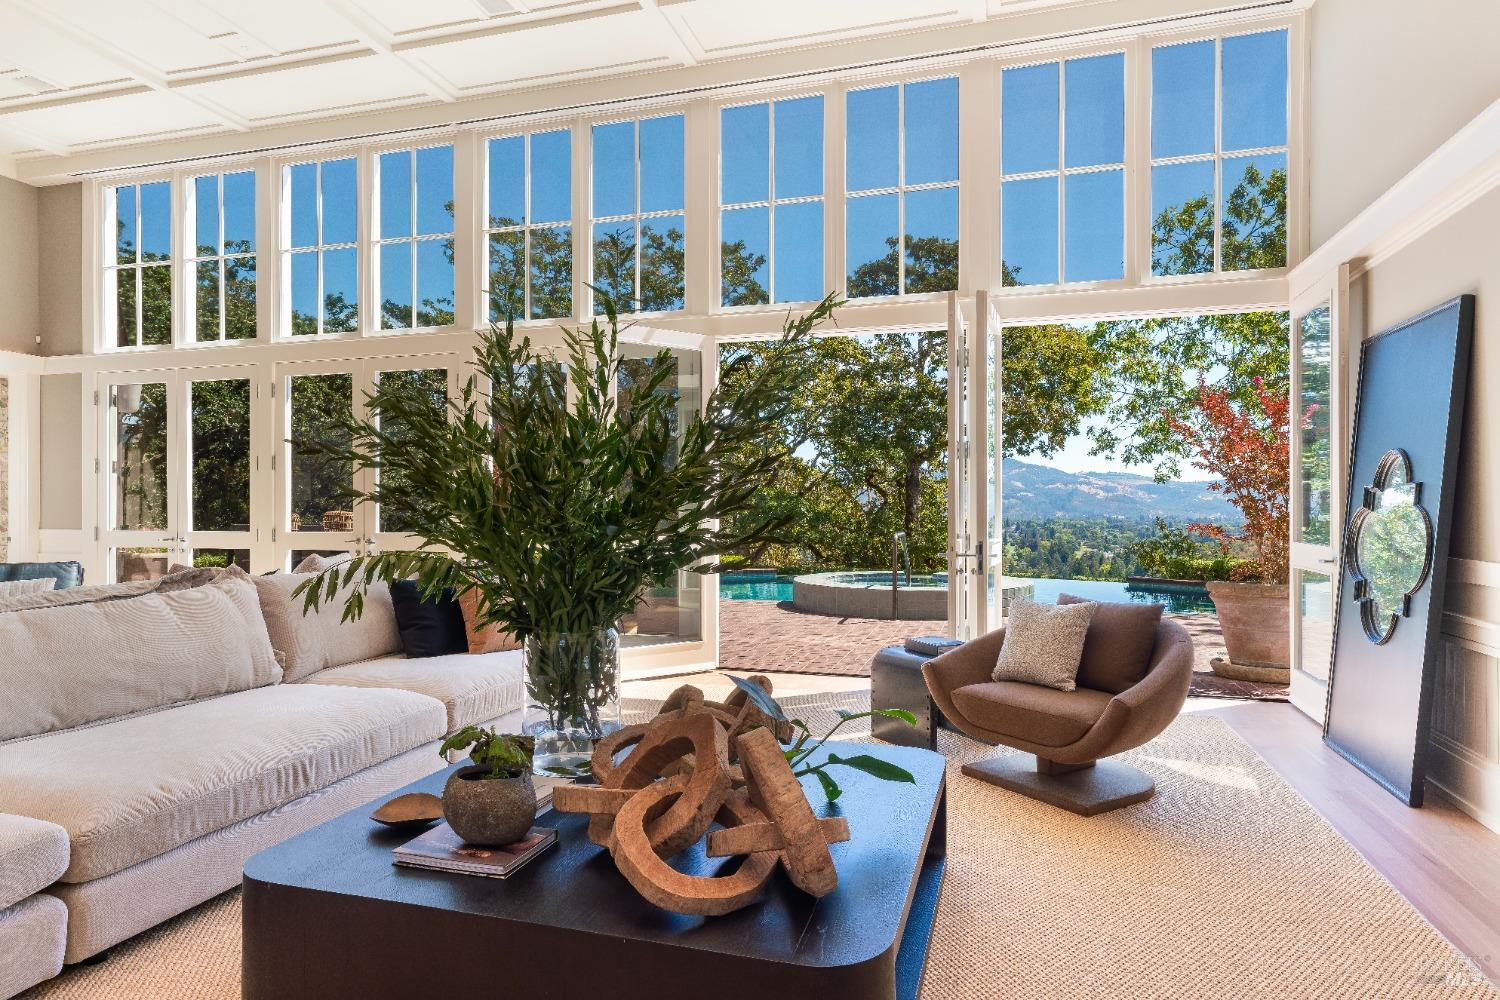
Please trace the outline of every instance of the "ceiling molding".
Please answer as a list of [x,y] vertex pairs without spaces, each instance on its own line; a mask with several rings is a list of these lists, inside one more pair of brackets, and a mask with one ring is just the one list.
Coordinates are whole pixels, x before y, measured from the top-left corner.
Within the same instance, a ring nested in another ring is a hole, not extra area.
[[[742,39],[725,26],[709,41],[694,25],[712,24],[709,0],[602,0],[559,11],[517,13],[477,25],[473,20],[429,31],[392,32],[354,0],[312,0],[348,28],[349,36],[335,44],[200,69],[165,72],[112,52],[97,36],[69,24],[67,36],[122,70],[122,82],[82,86],[75,92],[0,100],[0,125],[28,112],[64,109],[154,90],[178,95],[214,115],[218,128],[142,128],[159,134],[79,140],[74,133],[34,153],[0,141],[0,152],[17,153],[15,171],[31,184],[59,183],[94,173],[132,169],[178,160],[223,159],[296,146],[483,123],[515,123],[599,112],[631,103],[679,103],[694,96],[781,87],[852,74],[866,78],[1011,54],[1031,54],[1145,34],[1293,15],[1306,0],[959,0],[922,6],[918,15],[880,21],[901,7],[871,8],[858,24],[821,20],[817,31]],[[462,85],[449,78],[443,46],[494,39],[517,51],[513,39],[530,31],[598,23],[603,38],[616,18],[639,37],[644,23],[658,22],[657,49],[638,51],[639,59],[552,69],[544,59],[513,67],[508,79]],[[349,92],[305,112],[286,101],[273,113],[258,113],[249,105],[225,108],[226,94],[202,92],[212,84],[261,79],[274,88],[279,74],[347,65],[352,73],[370,74],[366,61],[395,67],[414,84],[406,96],[385,92],[360,102]],[[0,12],[22,11],[57,32],[59,16],[41,10],[41,0],[0,0]],[[28,115],[21,126],[29,133],[49,140],[37,115]],[[165,142],[163,131],[183,136]],[[325,28],[323,39],[340,34]]]

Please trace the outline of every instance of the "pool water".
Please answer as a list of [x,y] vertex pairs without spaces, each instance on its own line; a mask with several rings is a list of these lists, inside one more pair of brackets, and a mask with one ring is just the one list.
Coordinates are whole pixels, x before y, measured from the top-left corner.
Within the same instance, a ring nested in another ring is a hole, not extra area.
[[[1035,587],[1034,600],[1039,603],[1054,604],[1059,594],[1066,592],[1086,599],[1111,602],[1162,603],[1170,613],[1215,613],[1215,608],[1206,591],[1201,589],[1159,589],[1125,582],[1008,578],[1006,582],[1029,583]],[[793,597],[793,576],[746,573],[726,573],[720,577],[720,595],[725,600],[791,601]],[[913,581],[919,585],[937,586],[944,585],[939,578],[928,577]]]

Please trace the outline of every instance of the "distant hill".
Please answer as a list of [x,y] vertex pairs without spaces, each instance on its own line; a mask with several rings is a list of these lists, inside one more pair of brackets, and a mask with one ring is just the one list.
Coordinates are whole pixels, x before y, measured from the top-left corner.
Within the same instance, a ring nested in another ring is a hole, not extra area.
[[1172,521],[1220,523],[1230,526],[1241,523],[1240,513],[1219,494],[1208,489],[1206,482],[1169,481],[1157,484],[1150,476],[1118,472],[1072,473],[1015,459],[1004,460],[1004,516],[1006,520],[1041,520],[1058,517],[1094,518],[1113,517],[1147,521],[1159,516]]

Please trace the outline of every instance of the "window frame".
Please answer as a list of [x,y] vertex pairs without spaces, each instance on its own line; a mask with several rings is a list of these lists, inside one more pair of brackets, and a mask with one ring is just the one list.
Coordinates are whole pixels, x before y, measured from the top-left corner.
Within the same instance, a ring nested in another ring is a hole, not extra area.
[[[1300,22],[1281,19],[1253,25],[1237,25],[1218,31],[1179,32],[1144,37],[1138,40],[1141,84],[1145,90],[1140,104],[1142,137],[1141,178],[1145,213],[1140,225],[1146,248],[1139,280],[1144,285],[1241,279],[1286,274],[1305,256],[1305,202],[1302,194],[1306,171],[1293,169],[1300,164],[1302,118],[1299,98],[1302,93],[1302,75],[1306,54]],[[1223,144],[1223,44],[1226,39],[1278,32],[1286,32],[1287,58],[1286,104],[1286,143],[1280,146],[1239,149],[1226,153]],[[1288,176],[1287,189],[1285,262],[1274,268],[1224,270],[1222,255],[1223,229],[1224,161],[1280,154],[1285,158]],[[1151,191],[1155,167],[1212,162],[1214,175],[1213,196],[1214,223],[1213,244],[1214,267],[1210,270],[1183,274],[1154,274],[1149,228],[1155,216]],[[1156,158],[1150,145],[1155,114],[1153,71],[1155,50],[1211,41],[1214,45],[1214,151]]]
[[[958,196],[956,225],[959,254],[954,291],[963,287],[964,261],[963,223],[965,212],[965,143],[963,139],[963,111],[965,107],[964,75],[959,64],[934,68],[927,72],[853,81],[841,89],[840,133],[837,137],[842,227],[834,238],[838,241],[841,270],[837,287],[841,296],[853,303],[879,303],[943,298],[949,291],[911,293],[906,291],[906,195],[913,192],[954,189]],[[952,79],[957,89],[955,128],[957,143],[957,176],[951,181],[906,184],[906,89],[909,85]],[[897,195],[898,291],[893,294],[849,298],[850,262],[848,247],[848,208],[857,199],[892,195]],[[897,186],[854,190],[848,183],[849,152],[847,114],[850,94],[887,88],[897,87]],[[825,232],[825,249],[829,237]]]
[[[181,188],[180,171],[154,171],[146,173],[109,179],[98,188],[99,220],[99,244],[94,279],[99,311],[97,315],[98,343],[102,352],[148,352],[169,349],[180,345],[178,297],[182,294],[181,267],[182,214],[178,207]],[[145,264],[141,262],[141,188],[161,182],[168,183],[170,214],[170,251],[168,261]],[[148,267],[166,267],[171,273],[169,340],[162,344],[142,343],[142,270]],[[126,264],[118,263],[115,226],[118,189],[128,187],[135,188],[136,261]],[[136,285],[135,306],[135,343],[126,345],[119,344],[117,302],[119,273],[129,271]]]
[[[226,269],[228,261],[249,259],[255,266],[255,288],[257,321],[259,317],[262,282],[260,242],[258,238],[250,252],[230,254],[224,251],[224,179],[227,175],[246,173],[251,175],[257,233],[259,237],[260,201],[260,176],[256,165],[252,163],[226,167],[220,170],[183,173],[180,183],[182,201],[183,238],[186,243],[190,220],[194,238],[189,244],[190,254],[183,254],[184,303],[186,311],[183,321],[182,337],[186,344],[218,346],[253,341],[260,336],[258,321],[254,336],[246,338],[228,338],[226,323],[227,282]],[[196,283],[197,266],[210,262],[216,263],[218,272],[218,338],[210,340],[198,338]],[[196,181],[206,177],[216,178],[217,214],[216,253],[204,255],[198,253],[196,202],[197,198]]]
[[[1132,200],[1132,61],[1136,56],[1133,43],[1127,42],[1084,47],[1037,58],[1002,61],[997,68],[1000,116],[997,120],[999,178],[997,193],[1000,213],[996,221],[996,256],[991,294],[1008,296],[1078,290],[1119,288],[1131,284]],[[1066,165],[1066,135],[1067,63],[1117,54],[1122,57],[1122,122],[1123,130],[1122,161],[1073,168]],[[1067,209],[1066,200],[1066,181],[1068,177],[1094,173],[1107,173],[1120,171],[1122,191],[1122,272],[1119,278],[1067,281],[1066,276]],[[1006,174],[1003,165],[1005,128],[1003,119],[1004,81],[1006,71],[1054,64],[1058,66],[1057,168]],[[1049,178],[1057,178],[1057,280],[1053,282],[1003,285],[1005,186],[1007,182]]]
[[[586,167],[588,196],[586,214],[580,216],[581,206],[573,205],[574,217],[586,220],[585,245],[588,249],[585,275],[590,286],[598,283],[594,267],[594,227],[600,223],[631,222],[634,227],[634,306],[641,306],[643,242],[641,232],[646,221],[679,217],[683,218],[683,247],[684,259],[682,305],[674,309],[652,310],[641,308],[618,309],[619,315],[637,317],[675,316],[685,314],[693,276],[687,264],[692,253],[688,238],[688,221],[692,198],[688,177],[693,137],[689,129],[689,109],[685,104],[660,108],[643,108],[639,114],[588,119],[587,156]],[[679,209],[641,211],[641,125],[644,121],[681,117],[683,132],[683,206]],[[626,123],[633,124],[634,185],[632,213],[595,216],[593,203],[594,129]],[[587,287],[586,302],[574,302],[575,316],[592,317],[598,315],[593,287]],[[575,256],[574,267],[577,275],[578,263]]]
[[[529,129],[481,132],[477,138],[477,187],[475,215],[478,221],[479,323],[504,322],[491,314],[491,283],[490,240],[496,234],[521,233],[523,237],[525,278],[521,315],[513,319],[516,327],[525,323],[546,324],[579,318],[579,217],[578,151],[580,130],[587,132],[585,148],[590,149],[592,123],[570,118],[542,122]],[[571,311],[565,316],[532,317],[532,231],[539,229],[564,229],[569,231]],[[565,221],[532,222],[532,140],[536,135],[566,133],[569,150],[569,218]],[[523,145],[524,222],[511,226],[491,226],[489,156],[490,142],[521,138]],[[591,221],[586,241],[592,258]]]
[[[278,192],[277,211],[278,297],[274,340],[291,342],[342,339],[361,335],[370,328],[369,297],[371,282],[365,278],[371,266],[369,248],[370,216],[373,209],[370,200],[371,150],[367,148],[320,150],[315,155],[292,157],[280,160],[276,164]],[[355,329],[348,331],[324,331],[324,256],[327,251],[355,250],[358,299]],[[352,159],[355,165],[355,240],[325,244],[322,173],[324,163]],[[315,254],[317,260],[318,294],[317,332],[297,336],[292,329],[293,307],[292,278],[294,257],[301,254]],[[292,169],[309,163],[317,165],[315,180],[317,242],[307,246],[293,247]]]
[[[451,330],[458,326],[460,286],[458,245],[460,229],[459,159],[464,137],[448,134],[437,134],[403,142],[383,143],[362,148],[356,170],[359,183],[364,185],[368,177],[367,194],[356,191],[356,206],[362,238],[360,244],[364,251],[357,262],[362,299],[368,290],[369,314],[361,307],[358,325],[358,335],[382,337]],[[454,174],[452,181],[454,208],[451,231],[437,234],[417,234],[417,202],[416,154],[419,150],[451,146]],[[418,244],[444,239],[452,240],[454,247],[453,281],[454,287],[454,323],[418,325]],[[384,327],[381,291],[381,247],[403,243],[410,247],[412,322],[409,327]],[[381,158],[392,153],[407,153],[411,167],[408,192],[412,231],[404,236],[382,237],[380,233],[381,217]]]
[[[778,206],[802,204],[820,204],[824,232],[821,250],[822,264],[820,269],[825,276],[832,251],[828,229],[828,203],[830,199],[828,182],[829,106],[832,100],[846,101],[845,91],[840,88],[819,88],[807,90],[780,92],[765,96],[752,96],[716,104],[714,110],[717,125],[713,183],[714,197],[714,292],[710,299],[716,312],[756,311],[814,304],[818,300],[796,299],[781,300],[776,297],[775,280],[776,215]],[[822,99],[820,130],[823,147],[823,168],[820,194],[780,197],[776,195],[776,104],[814,97]],[[767,105],[768,124],[767,173],[767,200],[727,203],[723,195],[723,163],[725,155],[722,125],[724,111],[757,105]],[[723,298],[723,225],[725,212],[765,207],[768,217],[767,242],[767,303],[727,304]]]

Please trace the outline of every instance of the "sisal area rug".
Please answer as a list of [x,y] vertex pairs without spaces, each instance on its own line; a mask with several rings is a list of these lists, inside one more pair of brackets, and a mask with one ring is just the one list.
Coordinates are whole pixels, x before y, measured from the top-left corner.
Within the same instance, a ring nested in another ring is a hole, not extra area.
[[[922,992],[923,1000],[1000,1000],[1004,998],[1335,998],[1353,1000],[1500,996],[1479,973],[1223,722],[1210,714],[1183,715],[1163,736],[1125,757],[1157,778],[1158,793],[1148,802],[1102,816],[1081,818],[960,775],[958,764],[997,752],[946,732],[942,749],[949,758],[949,854]],[[77,968],[23,996],[30,1000],[235,1000],[239,995],[240,897],[233,891],[117,948],[105,963]],[[859,710],[869,694],[790,696],[783,704],[816,728],[831,723],[838,708]],[[655,704],[638,698],[623,706],[631,717],[650,713]]]

